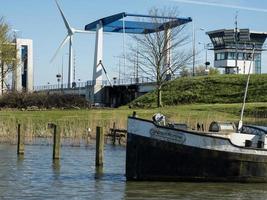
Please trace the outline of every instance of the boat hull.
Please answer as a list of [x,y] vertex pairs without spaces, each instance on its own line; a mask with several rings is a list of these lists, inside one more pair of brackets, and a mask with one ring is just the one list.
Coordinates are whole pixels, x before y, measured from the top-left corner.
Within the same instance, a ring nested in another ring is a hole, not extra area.
[[142,136],[136,134],[128,133],[126,157],[126,176],[127,180],[147,181],[203,181],[226,182],[267,182],[267,156],[261,155],[244,154],[206,149],[184,145]]

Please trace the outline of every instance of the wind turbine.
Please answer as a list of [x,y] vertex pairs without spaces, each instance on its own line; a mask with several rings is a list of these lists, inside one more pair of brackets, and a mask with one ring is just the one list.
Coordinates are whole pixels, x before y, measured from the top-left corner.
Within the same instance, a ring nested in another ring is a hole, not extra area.
[[72,48],[73,41],[73,37],[75,33],[90,33],[89,31],[85,31],[76,29],[70,26],[70,25],[66,18],[57,1],[58,0],[55,0],[55,2],[60,13],[63,19],[65,26],[67,30],[67,35],[62,42],[59,47],[56,51],[50,62],[53,62],[54,58],[55,59],[59,52],[68,41],[69,41],[69,56],[68,81],[68,88],[71,88],[72,86],[73,81],[74,83],[73,76],[73,46]]

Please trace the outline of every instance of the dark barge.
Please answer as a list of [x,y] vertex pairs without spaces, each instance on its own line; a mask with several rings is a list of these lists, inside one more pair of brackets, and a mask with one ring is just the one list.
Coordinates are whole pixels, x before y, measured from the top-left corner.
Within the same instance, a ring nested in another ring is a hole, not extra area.
[[236,131],[234,124],[229,123],[222,124],[216,123],[212,123],[208,132],[190,130],[185,127],[177,126],[160,125],[154,121],[145,120],[133,117],[129,117],[127,130],[128,134],[127,139],[126,164],[126,176],[127,180],[147,181],[203,181],[226,182],[267,182],[267,150],[266,139],[267,127],[251,126],[243,126],[241,133]]

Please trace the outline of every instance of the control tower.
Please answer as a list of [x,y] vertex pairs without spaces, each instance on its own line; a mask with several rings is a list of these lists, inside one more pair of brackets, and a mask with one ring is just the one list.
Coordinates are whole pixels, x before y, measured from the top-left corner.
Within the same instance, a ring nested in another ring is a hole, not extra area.
[[[251,74],[261,74],[261,63],[262,51],[264,51],[263,46],[267,36],[267,32],[259,32],[251,31],[248,29],[222,29],[220,30],[211,31],[206,33],[210,38],[212,42],[213,46],[210,50],[214,50],[214,67],[224,69],[224,74],[248,74],[250,65],[251,65]],[[252,59],[253,48],[255,48],[254,53],[254,59]]]

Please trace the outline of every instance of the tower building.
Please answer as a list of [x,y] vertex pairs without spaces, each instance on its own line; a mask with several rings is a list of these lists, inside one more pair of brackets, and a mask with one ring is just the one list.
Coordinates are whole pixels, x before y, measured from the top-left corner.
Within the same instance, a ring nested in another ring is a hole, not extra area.
[[[207,34],[210,38],[213,46],[210,50],[214,50],[214,67],[223,69],[225,74],[248,74],[250,66],[251,64],[251,73],[257,74],[261,74],[262,69],[261,62],[262,55],[262,51],[264,51],[263,45],[265,41],[267,36],[267,32],[259,32],[251,31],[248,29],[223,29],[207,32]],[[252,56],[254,50],[254,60]]]
[[18,65],[14,70],[12,73],[12,87],[13,91],[21,92],[26,91],[24,92],[29,92],[33,91],[33,47],[32,40],[28,39],[24,39],[16,38],[14,41],[15,46],[16,44],[17,53]]

